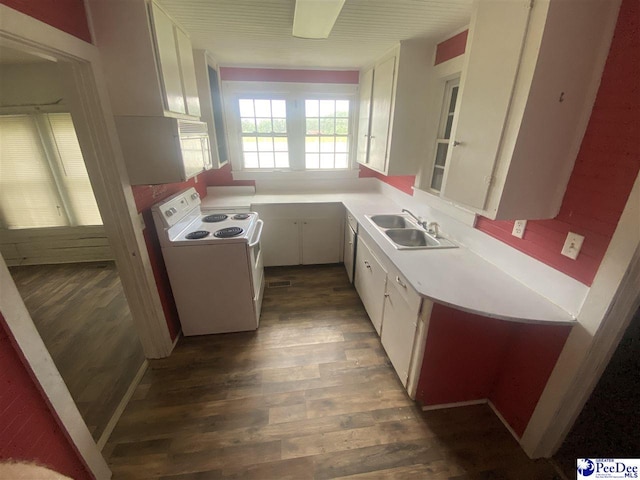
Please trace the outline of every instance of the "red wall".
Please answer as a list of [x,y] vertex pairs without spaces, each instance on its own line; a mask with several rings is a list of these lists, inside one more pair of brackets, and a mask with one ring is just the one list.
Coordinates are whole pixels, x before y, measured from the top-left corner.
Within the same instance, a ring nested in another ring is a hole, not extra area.
[[[640,73],[640,3],[636,0],[623,0],[611,47],[589,123],[558,216],[551,220],[529,221],[522,241],[511,235],[513,221],[494,221],[480,217],[476,228],[545,263],[587,285],[591,285],[616,227],[640,169],[640,84],[638,80]],[[559,254],[569,231],[585,236],[584,244],[576,261]]]
[[68,438],[57,417],[46,400],[38,383],[16,344],[4,318],[0,313],[0,444],[0,460],[9,460],[35,462],[78,480],[94,478],[90,473]]
[[463,312],[443,305],[435,304],[431,315],[424,357],[416,399],[425,405],[437,405],[486,399],[490,400],[517,434],[521,436],[525,429],[572,327],[526,324],[503,321]]
[[368,168],[363,165],[359,165],[359,178],[376,178],[410,195],[413,195],[413,186],[415,182],[415,175],[399,176],[387,176]]
[[463,54],[465,52],[468,34],[468,30],[466,30],[438,44],[436,48],[436,53],[434,65],[437,65],[451,59]]
[[90,43],[92,40],[87,21],[85,8],[83,0],[0,0],[0,3],[19,11]]

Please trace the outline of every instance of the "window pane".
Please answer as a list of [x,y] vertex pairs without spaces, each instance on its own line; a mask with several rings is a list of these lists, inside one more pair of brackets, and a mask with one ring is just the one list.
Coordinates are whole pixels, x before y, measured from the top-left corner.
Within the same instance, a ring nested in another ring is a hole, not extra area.
[[239,101],[240,117],[255,117],[255,113],[254,109],[253,100],[251,99],[240,99]]
[[255,105],[255,117],[272,117],[271,110],[271,100],[263,100],[257,99],[254,101]]
[[323,117],[334,117],[335,115],[335,101],[333,100],[321,100],[320,103],[320,116]]
[[52,174],[43,150],[34,119],[26,115],[0,117],[0,212],[7,228],[29,228],[63,226],[68,224]]
[[286,133],[286,118],[274,118],[273,121],[273,132],[276,133]]
[[270,118],[257,118],[256,120],[258,133],[272,133],[273,129],[272,128],[272,123]]
[[319,138],[317,137],[306,137],[305,142],[305,151],[309,153],[315,153],[319,152],[320,146]]
[[242,133],[254,133],[256,132],[255,119],[256,118],[241,118]]
[[445,128],[444,137],[442,138],[449,139],[450,137],[453,120],[453,116],[452,114],[447,116],[446,124]]
[[273,139],[270,137],[258,137],[258,151],[263,152],[272,152],[274,151],[273,144]]
[[257,151],[257,138],[255,137],[243,137],[242,141],[243,143],[242,147],[244,152],[253,152]]
[[335,168],[348,168],[348,156],[345,152],[345,154],[336,154],[335,157]]
[[307,169],[318,169],[319,167],[319,154],[306,154],[305,159],[305,164]]
[[445,164],[447,153],[448,147],[448,143],[447,143],[442,142],[438,143],[437,148],[435,164],[439,166],[444,166]]
[[332,116],[331,118],[321,118],[320,121],[320,133],[324,135],[328,135],[327,134],[331,135],[335,133],[334,124],[335,124],[335,120]]
[[271,103],[272,111],[272,115],[273,117],[277,117],[286,118],[286,101],[284,100],[272,100]]
[[439,168],[435,168],[433,172],[433,174],[431,184],[431,188],[435,190],[440,191],[441,189],[444,172],[444,170]]
[[339,100],[337,101],[336,102],[336,117],[348,117],[349,115],[349,101],[347,100]]
[[335,140],[335,148],[336,152],[339,152],[348,153],[348,139],[345,137],[336,137]]
[[274,150],[277,152],[284,152],[288,151],[288,141],[286,137],[275,137],[273,138],[274,146]]
[[348,119],[336,119],[335,124],[335,133],[339,135],[347,135],[348,133]]
[[319,120],[318,118],[307,118],[306,121],[306,133],[316,135],[320,133]]
[[317,100],[306,100],[305,103],[305,116],[308,117],[318,117],[319,115],[319,101]]
[[334,141],[334,137],[321,137],[320,140],[320,151],[326,153],[331,153],[335,152]]
[[449,113],[453,113],[455,110],[456,101],[459,87],[455,86],[457,87],[452,88],[451,98],[448,111]]
[[329,169],[334,168],[334,154],[321,154],[320,157],[320,168],[323,169]]
[[259,155],[260,168],[274,168],[275,164],[274,157],[274,153],[272,152],[260,152]]
[[245,168],[259,168],[258,155],[257,153],[253,152],[245,152],[244,155],[244,164]]
[[288,153],[284,152],[276,152],[275,155],[275,167],[278,168],[289,168],[289,164]]

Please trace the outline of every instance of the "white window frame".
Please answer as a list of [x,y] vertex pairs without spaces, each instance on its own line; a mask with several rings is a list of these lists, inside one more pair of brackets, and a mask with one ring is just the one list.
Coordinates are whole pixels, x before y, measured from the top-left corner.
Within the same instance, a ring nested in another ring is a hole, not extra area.
[[[433,178],[436,170],[441,169],[443,176],[443,183],[444,185],[445,174],[451,152],[449,147],[451,135],[455,124],[455,119],[458,109],[458,101],[460,98],[460,75],[447,80],[445,84],[444,91],[437,136],[433,152],[433,160],[431,164],[431,169],[427,185],[428,191],[439,196],[443,186],[438,190],[432,187]],[[442,165],[437,165],[437,159],[438,147],[443,144],[447,145],[447,151],[445,157],[445,163]],[[458,89],[456,104],[453,113],[449,111],[453,90],[457,87]],[[450,133],[449,138],[445,138],[444,136],[449,115],[452,115],[452,127]]]
[[[298,179],[302,176],[317,177],[357,176],[355,153],[357,148],[355,131],[357,127],[358,109],[358,85],[272,82],[252,82],[222,81],[222,88],[225,107],[224,111],[228,130],[228,145],[234,179],[248,179],[265,178],[277,173],[280,179],[283,175]],[[290,168],[258,169],[245,169],[243,163],[240,116],[238,100],[242,98],[260,98],[283,99],[287,101],[287,130]],[[305,165],[305,131],[306,126],[304,104],[307,99],[323,99],[346,100],[350,101],[348,167],[344,169],[332,169],[306,170]]]

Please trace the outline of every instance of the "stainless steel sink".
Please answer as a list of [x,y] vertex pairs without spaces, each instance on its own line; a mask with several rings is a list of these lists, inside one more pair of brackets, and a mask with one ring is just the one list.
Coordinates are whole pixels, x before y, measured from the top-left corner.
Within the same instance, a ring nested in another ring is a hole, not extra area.
[[393,242],[402,247],[436,247],[440,246],[440,242],[424,231],[423,230],[404,228],[406,229],[390,229],[385,231],[385,233]]
[[398,229],[411,228],[416,227],[403,215],[397,215],[390,214],[386,215],[374,215],[369,217],[372,222],[379,227],[387,229],[388,228]]
[[457,248],[457,245],[440,235],[434,235],[420,227],[417,223],[407,215],[403,214],[378,214],[374,215],[364,215],[383,234],[396,249],[401,250],[438,249]]

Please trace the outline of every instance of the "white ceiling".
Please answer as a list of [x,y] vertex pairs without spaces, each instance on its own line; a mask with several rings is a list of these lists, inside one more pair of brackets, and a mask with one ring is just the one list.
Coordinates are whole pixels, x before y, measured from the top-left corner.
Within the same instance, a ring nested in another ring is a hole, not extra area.
[[328,39],[314,40],[295,38],[291,35],[296,0],[159,0],[161,4],[189,33],[194,47],[209,50],[221,65],[323,68],[347,69],[368,66],[400,40],[419,37],[440,41],[470,22],[472,0],[347,0]]

